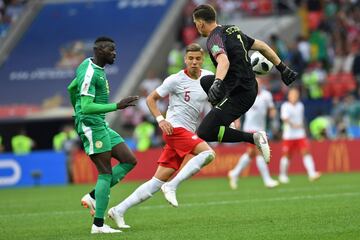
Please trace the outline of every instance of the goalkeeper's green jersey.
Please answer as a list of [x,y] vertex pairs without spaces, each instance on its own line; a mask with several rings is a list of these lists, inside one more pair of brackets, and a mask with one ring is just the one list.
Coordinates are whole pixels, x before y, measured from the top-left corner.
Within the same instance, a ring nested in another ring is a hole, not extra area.
[[81,121],[89,125],[97,125],[105,122],[105,113],[93,114],[83,114],[81,107],[81,96],[89,96],[94,98],[94,103],[101,104],[107,104],[109,100],[109,86],[104,68],[97,65],[92,62],[91,58],[87,58],[80,64],[76,71],[76,77],[77,85],[75,109],[75,121]]

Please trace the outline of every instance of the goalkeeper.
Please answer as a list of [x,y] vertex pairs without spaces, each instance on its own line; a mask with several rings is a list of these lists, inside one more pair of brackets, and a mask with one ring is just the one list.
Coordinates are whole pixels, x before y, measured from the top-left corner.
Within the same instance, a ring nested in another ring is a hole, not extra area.
[[268,60],[272,62],[281,73],[283,82],[287,85],[291,84],[296,78],[297,73],[292,70],[284,64],[270,47],[262,41],[256,40],[244,34],[237,26],[231,25],[218,25],[216,21],[216,12],[211,5],[200,5],[193,10],[193,19],[198,31],[203,37],[207,37],[207,47],[212,61],[216,67],[216,76],[204,76],[201,80],[201,84],[214,108],[208,113],[200,125],[197,132],[199,137],[209,142],[215,141],[222,142],[241,142],[243,141],[254,144],[259,148],[263,155],[266,162],[270,162],[270,151],[266,135],[264,131],[260,131],[253,133],[244,132],[229,128],[230,124],[248,111],[254,103],[258,92],[258,88],[254,73],[249,60],[248,50],[257,50],[263,54]]

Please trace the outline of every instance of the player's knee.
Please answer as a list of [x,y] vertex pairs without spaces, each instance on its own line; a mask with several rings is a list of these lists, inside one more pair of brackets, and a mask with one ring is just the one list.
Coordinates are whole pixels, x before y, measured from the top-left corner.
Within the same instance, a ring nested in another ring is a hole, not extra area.
[[106,167],[104,166],[98,169],[99,174],[108,174],[112,175],[112,169],[110,165],[110,167]]
[[124,159],[125,164],[126,163],[131,164],[135,166],[136,166],[137,162],[138,162],[135,156],[133,155],[131,155],[127,157]]
[[138,162],[136,158],[134,157],[132,158],[131,159],[129,163],[135,166],[136,166]]

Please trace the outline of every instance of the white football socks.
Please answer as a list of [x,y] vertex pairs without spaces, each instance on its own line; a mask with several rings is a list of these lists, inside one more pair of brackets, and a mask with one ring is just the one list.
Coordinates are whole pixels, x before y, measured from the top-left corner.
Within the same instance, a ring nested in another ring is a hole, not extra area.
[[154,177],[153,178],[139,186],[133,193],[115,207],[115,209],[120,215],[124,215],[124,214],[129,208],[134,206],[144,201],[153,196],[153,194],[160,190],[161,186],[166,182],[164,182]]
[[257,156],[256,157],[256,164],[259,171],[263,179],[263,181],[265,184],[272,181],[273,180],[270,175],[268,167],[263,157],[264,156],[259,155]]
[[289,164],[289,161],[287,157],[283,156],[280,160],[280,174],[278,175],[282,176],[287,177],[287,173]]
[[305,168],[307,171],[307,173],[309,177],[313,177],[316,174],[314,162],[312,156],[310,154],[306,154],[303,158],[303,163],[305,167]]
[[180,183],[186,179],[187,179],[196,173],[203,167],[211,162],[215,157],[215,155],[213,151],[209,150],[208,151],[204,151],[195,156],[186,163],[186,164],[178,173],[172,180],[166,183],[167,187],[171,188],[172,189],[176,189]]
[[239,176],[244,169],[248,166],[251,160],[251,159],[248,153],[244,153],[240,158],[235,168],[230,171],[230,175],[233,177],[239,177]]

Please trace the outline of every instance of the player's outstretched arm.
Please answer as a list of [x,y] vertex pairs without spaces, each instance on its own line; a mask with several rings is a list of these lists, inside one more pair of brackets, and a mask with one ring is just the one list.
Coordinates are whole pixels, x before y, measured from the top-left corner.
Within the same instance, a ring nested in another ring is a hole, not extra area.
[[255,40],[251,48],[252,50],[256,50],[258,51],[274,64],[281,74],[282,78],[282,81],[287,85],[289,85],[296,80],[298,73],[291,69],[281,61],[281,60],[273,50],[264,42],[260,40],[256,39]]
[[165,120],[165,119],[158,108],[156,102],[162,98],[155,90],[146,98],[147,105],[150,111],[155,118],[159,125],[159,126],[165,134],[170,135],[173,133],[173,128],[171,124]]
[[139,99],[139,97],[137,96],[130,96],[123,99],[117,103],[101,104],[94,103],[94,97],[88,96],[82,96],[81,99],[81,108],[83,113],[86,114],[97,114],[110,112],[115,111],[119,109],[123,109],[128,107],[131,106],[136,106],[135,101]]
[[67,88],[67,90],[69,94],[71,103],[73,107],[74,108],[75,108],[76,100],[77,83],[76,79],[74,79]]

